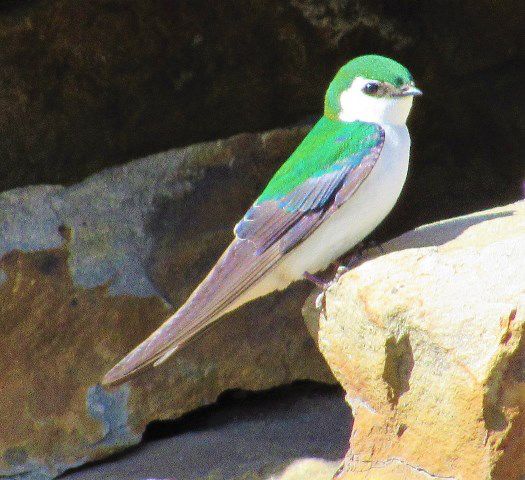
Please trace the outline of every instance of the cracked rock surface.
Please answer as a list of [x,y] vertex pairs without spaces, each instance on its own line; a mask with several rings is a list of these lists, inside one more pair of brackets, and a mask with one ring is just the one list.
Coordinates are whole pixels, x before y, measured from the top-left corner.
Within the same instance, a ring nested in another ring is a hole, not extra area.
[[[167,435],[145,443],[131,452],[105,462],[80,469],[64,476],[60,480],[264,480],[277,475],[292,463],[288,471],[297,469],[295,459],[299,457],[320,457],[326,459],[298,462],[310,472],[334,472],[345,452],[351,419],[340,388],[308,383],[299,383],[265,392],[245,395],[236,391],[232,397],[221,398],[217,404],[189,414],[180,421],[170,422],[166,427]],[[310,477],[296,477],[296,480],[311,480]]]
[[406,233],[385,245],[386,254],[366,262],[343,276],[327,293],[325,310],[320,319],[319,345],[333,372],[346,391],[346,397],[355,417],[344,471],[339,478],[346,480],[399,479],[522,480],[525,470],[525,200],[507,206],[427,225]]

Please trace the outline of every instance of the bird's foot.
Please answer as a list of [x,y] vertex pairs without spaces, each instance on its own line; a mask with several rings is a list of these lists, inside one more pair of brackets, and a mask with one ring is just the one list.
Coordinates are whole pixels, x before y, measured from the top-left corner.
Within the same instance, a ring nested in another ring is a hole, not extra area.
[[347,272],[348,271],[356,267],[362,263],[367,256],[365,252],[371,249],[376,248],[384,255],[385,251],[381,243],[374,240],[367,240],[359,243],[348,253],[339,258],[338,262],[335,264],[340,268],[345,267]]
[[324,304],[324,298],[326,289],[330,286],[331,282],[330,280],[326,280],[320,276],[312,274],[306,271],[303,274],[303,278],[308,281],[314,284],[317,288],[321,289],[321,293],[316,297],[315,304],[316,308],[319,309],[323,308]]
[[322,290],[318,295],[315,300],[315,306],[317,310],[323,310],[324,312],[325,306],[326,290]]
[[350,253],[342,257],[331,265],[332,278],[328,279],[319,276],[306,271],[303,274],[303,278],[314,284],[318,288],[322,290],[317,297],[315,303],[317,309],[324,309],[325,301],[325,294],[329,287],[338,282],[343,275],[358,265],[364,260],[366,256],[364,252],[372,248],[378,248],[384,254],[384,250],[381,244],[372,240],[367,240],[369,241],[359,243]]
[[336,271],[334,276],[330,279],[325,279],[319,276],[306,272],[303,273],[303,278],[311,282],[318,288],[321,290],[315,301],[315,305],[317,309],[324,309],[325,301],[325,294],[328,288],[339,280],[339,279],[347,270],[347,268],[343,266],[339,266]]
[[314,284],[317,287],[322,289],[326,289],[330,285],[331,281],[323,278],[317,275],[309,273],[310,272],[305,271],[303,274],[303,278]]

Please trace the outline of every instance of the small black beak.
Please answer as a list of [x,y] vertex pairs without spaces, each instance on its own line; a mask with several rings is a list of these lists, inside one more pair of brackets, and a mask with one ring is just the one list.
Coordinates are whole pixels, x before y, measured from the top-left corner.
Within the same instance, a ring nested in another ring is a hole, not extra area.
[[397,97],[414,96],[419,96],[423,94],[423,92],[419,89],[414,86],[406,86],[402,88],[398,91],[398,92],[393,95]]

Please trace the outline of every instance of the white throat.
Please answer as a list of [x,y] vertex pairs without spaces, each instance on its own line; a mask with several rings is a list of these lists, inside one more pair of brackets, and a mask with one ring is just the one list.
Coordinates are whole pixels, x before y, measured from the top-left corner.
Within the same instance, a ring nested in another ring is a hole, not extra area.
[[349,88],[342,93],[340,97],[340,109],[339,119],[343,121],[350,122],[358,120],[368,122],[376,123],[382,125],[386,124],[397,125],[404,125],[409,115],[413,100],[413,96],[380,98],[365,94],[362,87],[371,80],[361,77],[356,77]]

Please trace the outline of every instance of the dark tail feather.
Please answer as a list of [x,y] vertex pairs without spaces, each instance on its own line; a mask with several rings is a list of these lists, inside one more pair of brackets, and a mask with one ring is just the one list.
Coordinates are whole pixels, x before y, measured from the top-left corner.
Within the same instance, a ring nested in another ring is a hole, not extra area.
[[144,341],[129,353],[103,377],[102,385],[119,385],[149,366],[156,366],[164,361],[182,346],[230,309],[249,288],[262,277],[275,262],[281,257],[278,248],[272,248],[260,255],[255,255],[253,242],[236,240],[227,249],[209,274],[193,293],[185,304]]

